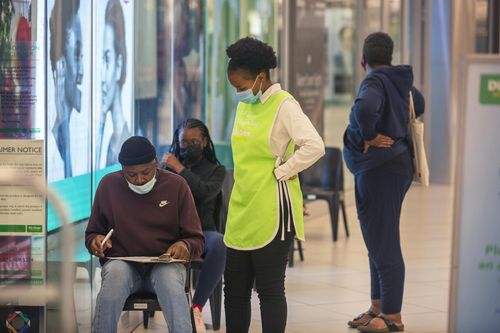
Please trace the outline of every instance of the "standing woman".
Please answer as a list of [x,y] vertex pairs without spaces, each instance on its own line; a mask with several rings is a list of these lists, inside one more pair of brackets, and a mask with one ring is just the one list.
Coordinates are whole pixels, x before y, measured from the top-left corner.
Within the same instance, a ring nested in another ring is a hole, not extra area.
[[270,78],[270,69],[277,67],[277,59],[272,47],[254,38],[246,37],[229,46],[226,51],[230,60],[228,66],[228,79],[236,91],[236,96],[239,101],[231,140],[234,163],[234,175],[235,181],[230,201],[224,242],[228,248],[225,273],[225,306],[227,331],[231,333],[248,332],[251,316],[251,293],[254,282],[259,296],[263,333],[276,333],[285,332],[287,313],[284,282],[288,253],[293,238],[304,239],[302,195],[297,174],[317,161],[324,153],[324,143],[296,100],[277,83],[273,84]]
[[424,111],[424,99],[421,93],[413,87],[413,69],[409,66],[392,66],[393,41],[390,36],[382,32],[376,32],[365,38],[363,49],[363,57],[361,63],[367,75],[361,85],[350,114],[349,123],[344,135],[344,156],[346,164],[355,177],[355,195],[357,211],[363,236],[368,252],[371,277],[371,304],[369,309],[348,322],[349,326],[356,327],[363,332],[388,332],[404,330],[401,315],[403,295],[405,268],[400,243],[399,225],[402,205],[405,195],[411,184],[413,172],[411,150],[408,140],[409,96],[412,91],[416,115],[420,116]]

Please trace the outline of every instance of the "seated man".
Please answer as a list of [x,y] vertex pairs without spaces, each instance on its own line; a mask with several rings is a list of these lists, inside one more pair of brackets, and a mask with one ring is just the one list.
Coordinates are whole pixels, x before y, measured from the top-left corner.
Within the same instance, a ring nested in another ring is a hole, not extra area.
[[[104,176],[97,189],[89,222],[86,231],[86,246],[90,253],[100,257],[102,268],[102,284],[97,299],[92,332],[115,333],[121,311],[128,296],[134,292],[145,291],[156,293],[170,332],[188,333],[192,331],[189,308],[184,291],[186,270],[183,264],[178,263],[164,264],[144,264],[118,260],[107,260],[106,257],[132,256],[158,256],[165,253],[169,254],[174,258],[188,260],[198,258],[203,252],[204,240],[200,222],[192,195],[186,182],[183,178],[170,172],[157,168],[156,152],[153,146],[146,138],[134,136],[124,142],[119,153],[119,161],[122,165],[122,170]],[[100,245],[110,229],[114,229],[111,239]]]

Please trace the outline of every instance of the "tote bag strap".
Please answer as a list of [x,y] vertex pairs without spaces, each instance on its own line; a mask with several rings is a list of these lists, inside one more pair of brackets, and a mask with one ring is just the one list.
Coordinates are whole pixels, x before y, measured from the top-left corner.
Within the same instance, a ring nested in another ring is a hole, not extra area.
[[413,94],[412,93],[410,89],[409,96],[409,122],[411,122],[416,119],[416,116],[414,108]]

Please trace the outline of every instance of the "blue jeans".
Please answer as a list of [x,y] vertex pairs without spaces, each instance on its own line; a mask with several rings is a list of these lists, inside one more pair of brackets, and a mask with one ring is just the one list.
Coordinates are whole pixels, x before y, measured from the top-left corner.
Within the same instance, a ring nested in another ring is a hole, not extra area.
[[204,306],[223,275],[226,259],[226,247],[223,241],[223,236],[221,233],[214,231],[204,231],[205,244],[202,269],[201,270],[193,299],[193,304],[200,306]]
[[192,328],[189,307],[185,291],[186,268],[181,264],[142,264],[109,259],[102,268],[102,282],[100,291],[97,297],[96,306],[93,323],[93,333],[109,333],[116,332],[119,318],[126,300],[130,294],[141,291],[156,293],[170,332],[181,333],[192,333]]

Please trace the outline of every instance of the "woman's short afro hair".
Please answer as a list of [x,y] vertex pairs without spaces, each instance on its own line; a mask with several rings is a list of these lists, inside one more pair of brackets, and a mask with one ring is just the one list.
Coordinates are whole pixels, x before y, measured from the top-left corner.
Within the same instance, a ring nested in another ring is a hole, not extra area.
[[266,72],[269,78],[269,70],[277,67],[277,58],[275,52],[271,46],[253,37],[244,37],[228,47],[226,50],[226,54],[230,59],[228,66],[228,71],[229,73],[239,69],[247,70],[252,74],[256,76],[262,71]]

